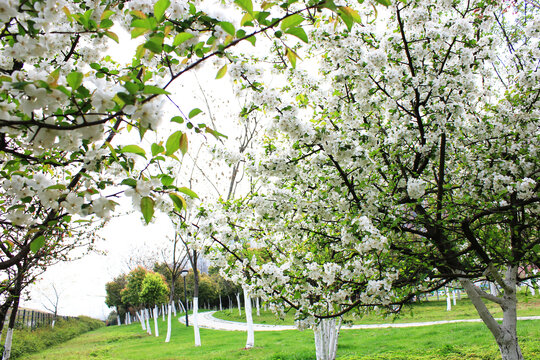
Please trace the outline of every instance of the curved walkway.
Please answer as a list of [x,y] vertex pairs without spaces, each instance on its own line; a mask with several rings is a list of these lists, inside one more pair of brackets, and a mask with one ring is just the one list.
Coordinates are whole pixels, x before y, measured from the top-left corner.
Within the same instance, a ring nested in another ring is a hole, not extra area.
[[[246,323],[236,322],[216,318],[212,315],[217,311],[198,313],[198,322],[200,327],[217,330],[234,331],[246,331],[247,327]],[[371,324],[367,325],[357,325],[343,326],[342,329],[361,329],[384,328],[395,328],[414,327],[436,325],[441,324],[470,322],[482,322],[482,319],[464,319],[460,320],[449,320],[424,322],[402,323]],[[297,328],[292,325],[278,325],[254,324],[254,331],[271,331],[294,330]],[[540,316],[529,316],[527,317],[518,317],[518,320],[540,320]],[[178,320],[182,323],[185,323],[185,317],[181,316]],[[189,321],[192,325],[192,315],[189,315]]]

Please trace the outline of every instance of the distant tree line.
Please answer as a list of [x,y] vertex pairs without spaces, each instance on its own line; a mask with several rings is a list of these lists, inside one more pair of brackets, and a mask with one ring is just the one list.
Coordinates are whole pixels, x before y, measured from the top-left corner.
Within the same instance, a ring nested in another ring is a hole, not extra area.
[[[184,277],[177,277],[173,288],[171,272],[165,263],[155,263],[152,270],[139,266],[127,273],[121,274],[105,285],[106,291],[106,305],[116,309],[116,313],[123,319],[128,312],[132,315],[141,309],[167,303],[170,295],[170,289],[174,288],[173,301],[178,307],[179,301],[184,305]],[[237,294],[241,292],[241,288],[230,281],[224,279],[216,268],[210,268],[208,273],[199,273],[199,303],[202,308],[227,308],[237,305],[235,298]],[[188,307],[193,298],[194,280],[193,270],[189,269],[186,278],[186,297],[188,301]]]

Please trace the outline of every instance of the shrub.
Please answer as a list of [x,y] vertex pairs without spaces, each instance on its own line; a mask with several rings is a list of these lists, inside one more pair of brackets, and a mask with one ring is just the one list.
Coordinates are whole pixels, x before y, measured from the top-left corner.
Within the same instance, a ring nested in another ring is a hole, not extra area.
[[104,325],[102,321],[83,316],[76,318],[70,318],[66,320],[62,319],[57,320],[54,328],[47,326],[40,327],[34,330],[27,329],[15,330],[13,340],[12,351],[11,355],[13,359],[19,358],[27,354],[40,351],[51,346],[65,342],[81,334],[98,328]]

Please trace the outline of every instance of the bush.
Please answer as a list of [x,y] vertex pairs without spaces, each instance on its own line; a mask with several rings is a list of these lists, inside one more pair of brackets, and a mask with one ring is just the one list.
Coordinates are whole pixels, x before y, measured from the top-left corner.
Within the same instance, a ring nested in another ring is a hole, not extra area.
[[13,338],[13,342],[11,355],[13,359],[19,358],[24,355],[43,350],[51,346],[65,342],[81,334],[98,328],[104,325],[102,321],[83,316],[76,318],[70,318],[66,320],[62,319],[57,320],[54,328],[47,326],[40,327],[34,330],[27,329],[15,330]]

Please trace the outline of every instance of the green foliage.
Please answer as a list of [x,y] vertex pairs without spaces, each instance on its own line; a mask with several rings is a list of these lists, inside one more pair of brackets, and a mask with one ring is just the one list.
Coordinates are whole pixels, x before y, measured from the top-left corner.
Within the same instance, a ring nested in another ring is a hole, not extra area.
[[22,358],[26,355],[43,350],[52,346],[63,343],[77,336],[92,330],[98,329],[104,325],[102,321],[83,316],[77,318],[59,319],[56,323],[54,328],[47,326],[41,327],[32,331],[28,329],[15,330],[13,340],[12,351],[11,355],[13,359]]
[[127,283],[127,277],[125,274],[121,274],[121,275],[117,277],[110,282],[106,283],[105,287],[106,293],[106,297],[105,302],[107,306],[111,307],[115,307],[121,312],[125,312],[125,308],[124,304],[122,300],[122,290],[126,287]]
[[127,284],[125,288],[121,292],[121,299],[124,304],[139,307],[142,303],[139,295],[142,289],[142,284],[148,270],[144,269],[144,268],[140,266],[130,272],[127,276]]
[[142,283],[141,290],[139,294],[139,297],[142,303],[151,306],[167,302],[169,291],[167,284],[163,275],[151,272],[147,272],[145,277]]

